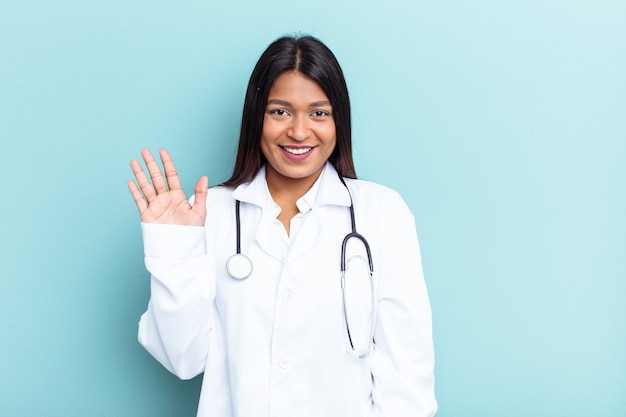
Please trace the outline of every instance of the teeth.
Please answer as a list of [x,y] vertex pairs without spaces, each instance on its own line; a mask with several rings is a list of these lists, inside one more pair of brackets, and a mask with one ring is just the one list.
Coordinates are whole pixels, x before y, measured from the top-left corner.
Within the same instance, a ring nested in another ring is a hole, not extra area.
[[312,148],[297,148],[299,149],[285,147],[282,149],[284,149],[288,152],[295,155],[301,155],[310,152]]

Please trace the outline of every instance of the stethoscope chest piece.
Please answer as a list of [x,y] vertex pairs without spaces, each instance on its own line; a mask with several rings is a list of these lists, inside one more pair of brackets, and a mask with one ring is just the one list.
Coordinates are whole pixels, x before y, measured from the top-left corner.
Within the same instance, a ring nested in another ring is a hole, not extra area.
[[240,280],[246,279],[251,275],[253,267],[252,262],[248,257],[240,253],[236,253],[228,258],[226,265],[227,271],[231,277]]

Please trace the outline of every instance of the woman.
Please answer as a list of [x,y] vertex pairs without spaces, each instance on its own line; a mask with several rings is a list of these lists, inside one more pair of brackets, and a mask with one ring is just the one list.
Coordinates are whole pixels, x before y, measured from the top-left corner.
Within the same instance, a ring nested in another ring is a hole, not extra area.
[[148,150],[141,151],[151,182],[136,159],[130,163],[138,183],[129,180],[129,188],[141,215],[146,267],[151,273],[151,299],[139,325],[139,342],[166,368],[184,380],[204,373],[198,416],[287,416],[292,417],[433,416],[437,408],[434,392],[431,316],[412,213],[396,192],[382,186],[356,179],[351,152],[350,106],[343,72],[330,49],[313,37],[284,37],[269,45],[252,72],[245,99],[237,158],[231,178],[220,186],[207,189],[208,179],[202,176],[196,184],[194,197],[187,202],[171,158],[164,149],[160,154],[166,178]]

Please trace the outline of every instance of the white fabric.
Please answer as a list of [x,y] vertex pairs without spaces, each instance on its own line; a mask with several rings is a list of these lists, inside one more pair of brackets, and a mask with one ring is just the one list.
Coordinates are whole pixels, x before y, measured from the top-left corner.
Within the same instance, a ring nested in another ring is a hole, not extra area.
[[296,206],[299,211],[290,221],[290,232],[288,236],[282,222],[276,218],[281,212],[281,208],[273,200],[268,188],[265,186],[266,197],[266,201],[271,201],[272,207],[267,209],[272,211],[275,218],[274,223],[279,230],[281,235],[290,247],[293,240],[294,240],[306,215],[312,210],[319,185],[321,176],[306,193],[296,201]]
[[[373,258],[377,307],[375,346],[371,355],[363,360],[348,355],[339,271],[341,243],[345,235],[350,232],[349,195],[332,166],[328,163],[321,177],[312,208],[306,215],[291,245],[280,237],[274,224],[275,214],[267,200],[264,170],[251,182],[234,190],[223,187],[210,188],[207,199],[207,219],[204,227],[142,224],[146,266],[152,275],[150,303],[139,324],[139,341],[163,366],[184,380],[204,372],[198,417],[298,417],[433,416],[437,409],[434,393],[434,358],[431,330],[431,313],[423,275],[413,216],[399,195],[388,188],[361,180],[346,180],[354,201],[357,229],[369,242]],[[226,261],[235,251],[235,198],[241,200],[241,249],[254,263],[252,275],[243,281],[233,279],[226,272]],[[352,317],[368,310],[369,284],[348,274]],[[350,272],[367,269],[362,245],[349,243],[347,256]],[[366,319],[354,322],[355,339],[363,341],[368,333]]]

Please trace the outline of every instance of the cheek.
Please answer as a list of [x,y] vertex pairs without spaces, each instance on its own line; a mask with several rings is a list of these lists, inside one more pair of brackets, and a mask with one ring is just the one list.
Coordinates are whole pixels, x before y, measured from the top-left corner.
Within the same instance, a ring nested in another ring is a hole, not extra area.
[[263,126],[260,144],[261,149],[264,154],[268,151],[271,144],[276,136],[273,128],[272,124],[265,121]]
[[281,129],[280,125],[270,118],[265,117],[263,125],[262,133],[262,137],[268,140],[274,139],[280,135]]
[[336,141],[337,132],[336,129],[336,125],[333,120],[332,122],[328,123],[328,125],[326,127],[326,137],[331,138],[332,138],[333,141]]
[[331,144],[334,146],[336,143],[336,130],[334,125],[331,125],[326,128],[322,134],[325,139],[327,143]]

